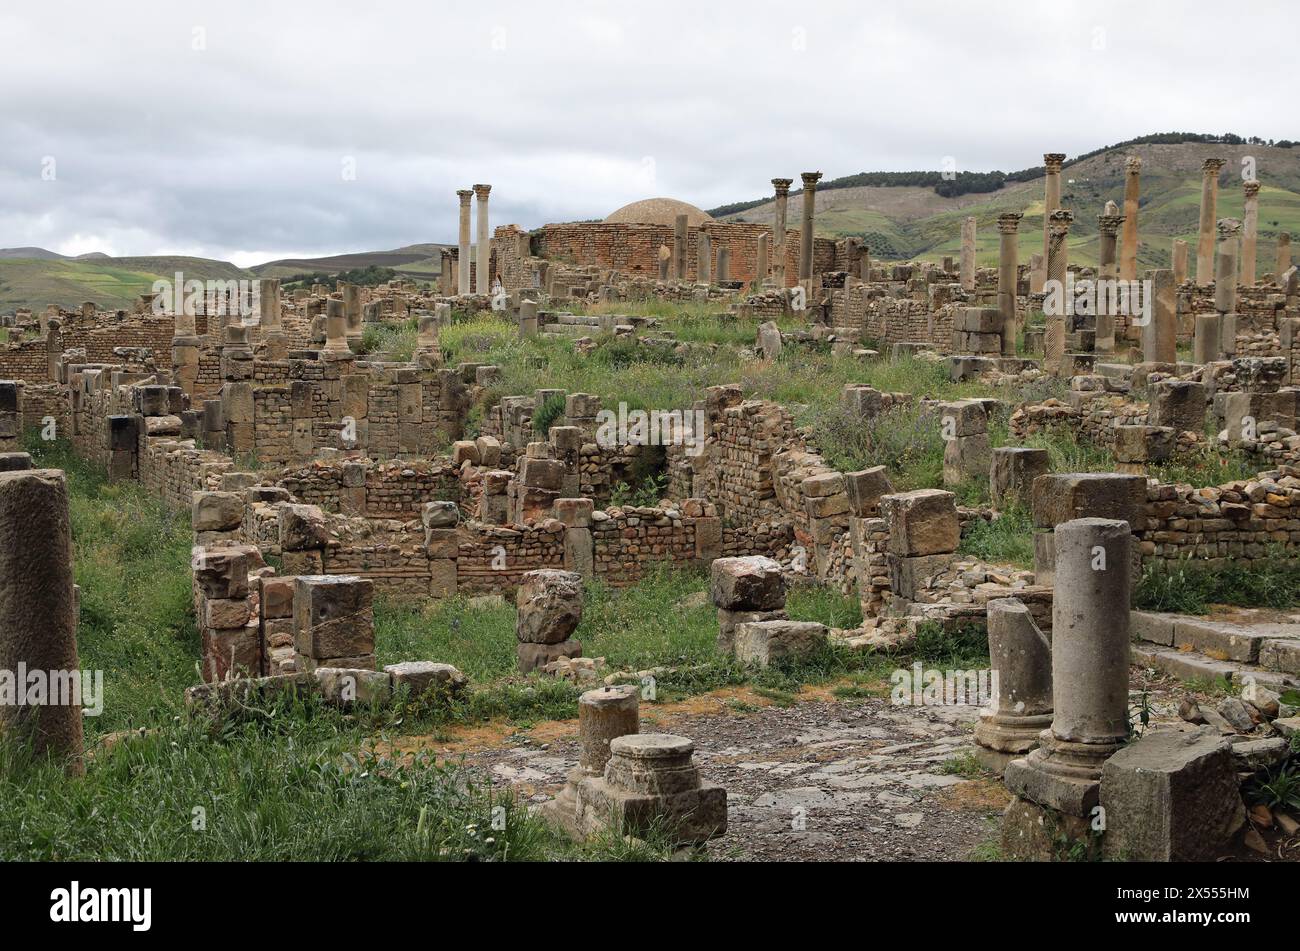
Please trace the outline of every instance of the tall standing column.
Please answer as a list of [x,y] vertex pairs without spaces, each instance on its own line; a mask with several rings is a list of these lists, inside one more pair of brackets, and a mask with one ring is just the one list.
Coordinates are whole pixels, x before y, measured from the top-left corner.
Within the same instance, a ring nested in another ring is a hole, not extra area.
[[1283,276],[1291,267],[1291,236],[1289,232],[1280,232],[1277,239],[1275,269],[1275,281],[1280,283]]
[[757,245],[755,274],[751,285],[754,290],[760,288],[766,284],[769,268],[769,236],[764,233],[759,235]]
[[786,238],[788,194],[793,180],[786,178],[775,178],[771,180],[775,189],[773,245],[774,271],[777,287],[783,289],[786,285],[786,266],[788,255]]
[[1012,356],[1016,353],[1016,341],[1018,333],[1016,284],[1018,265],[1018,225],[1022,217],[1021,213],[1008,212],[999,215],[997,221],[1000,236],[998,284],[998,303],[1001,325],[1003,355]]
[[1123,235],[1118,277],[1127,281],[1132,281],[1137,279],[1137,257],[1138,243],[1137,218],[1139,209],[1141,157],[1129,156],[1126,160],[1126,174],[1124,199]]
[[823,174],[819,172],[801,172],[803,187],[803,215],[799,267],[799,276],[801,281],[810,281],[813,275],[814,263],[813,259],[814,251],[815,204],[816,186]]
[[456,191],[460,204],[458,256],[458,295],[467,295],[471,293],[471,261],[470,256],[471,234],[471,199],[473,192],[465,189]]
[[1258,197],[1261,184],[1256,180],[1245,181],[1243,186],[1244,196],[1243,226],[1241,242],[1241,252],[1240,263],[1241,283],[1247,286],[1255,286],[1257,282]]
[[[1099,278],[1104,281],[1113,281],[1117,278],[1116,253],[1117,238],[1122,224],[1127,232],[1126,216],[1117,214],[1118,209],[1113,202],[1107,202],[1105,212],[1098,216],[1100,242],[1099,247]],[[1097,296],[1096,319],[1096,350],[1102,352],[1113,352],[1115,348],[1115,317],[1107,303],[1117,297],[1099,292]]]
[[82,771],[83,737],[83,708],[64,692],[68,676],[80,678],[77,644],[77,614],[72,567],[72,547],[67,486],[62,470],[40,469],[0,472],[0,612],[0,668],[18,679],[21,665],[28,675],[13,684],[20,697],[27,698],[32,674],[42,672],[51,692],[57,683],[61,688],[58,698],[48,691],[37,705],[14,701],[0,704],[0,733],[29,746],[38,755],[48,754],[66,761],[71,772]]
[[350,348],[355,351],[360,349],[363,330],[361,295],[361,290],[358,285],[345,283],[342,288],[347,340]]
[[1050,374],[1059,376],[1063,374],[1066,328],[1066,304],[1065,283],[1068,266],[1068,254],[1067,239],[1073,216],[1070,211],[1056,210],[1050,216],[1050,239],[1047,251],[1047,279],[1052,285],[1048,290],[1045,306],[1046,328],[1044,338],[1044,369]]
[[1048,246],[1050,239],[1052,213],[1060,209],[1061,182],[1060,176],[1065,153],[1045,153],[1043,157],[1045,169],[1044,196],[1044,226],[1043,259],[1045,268],[1048,257]]
[[475,286],[475,292],[480,295],[489,294],[491,290],[489,281],[490,275],[491,235],[489,225],[489,195],[492,185],[484,184],[477,184],[472,187],[477,200],[477,252]]
[[701,229],[697,239],[697,282],[707,284],[712,283],[712,249],[710,236]]
[[961,230],[960,267],[960,283],[966,291],[971,292],[975,291],[976,219],[972,216],[968,216],[963,222]]
[[1213,280],[1214,248],[1218,184],[1218,176],[1226,160],[1217,158],[1206,159],[1202,168],[1203,175],[1198,236],[1196,281],[1198,285],[1208,286]]

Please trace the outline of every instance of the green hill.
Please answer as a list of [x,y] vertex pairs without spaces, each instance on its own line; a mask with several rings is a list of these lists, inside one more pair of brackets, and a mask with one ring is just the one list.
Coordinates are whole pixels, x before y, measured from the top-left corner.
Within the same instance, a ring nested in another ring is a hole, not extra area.
[[[1217,217],[1242,217],[1242,158],[1253,157],[1261,184],[1258,267],[1261,273],[1272,270],[1272,244],[1281,230],[1300,235],[1300,148],[1246,144],[1149,142],[1106,149],[1068,164],[1062,172],[1062,205],[1075,213],[1070,242],[1070,260],[1095,265],[1098,257],[1097,218],[1108,199],[1122,207],[1126,156],[1133,154],[1143,158],[1139,220],[1139,268],[1170,267],[1172,240],[1178,236],[1195,244],[1201,188],[1201,163],[1212,156],[1228,159],[1221,175]],[[863,236],[875,258],[897,260],[959,254],[961,221],[968,216],[977,217],[977,260],[980,265],[995,266],[998,253],[997,214],[1016,210],[1025,214],[1020,226],[1020,260],[1042,250],[1043,179],[1039,168],[1036,176],[1024,182],[1009,182],[996,191],[944,197],[927,185],[850,185],[817,189],[817,231],[821,236]],[[773,212],[771,200],[720,216],[721,220],[771,223]],[[787,221],[798,228],[799,204],[792,193]]]

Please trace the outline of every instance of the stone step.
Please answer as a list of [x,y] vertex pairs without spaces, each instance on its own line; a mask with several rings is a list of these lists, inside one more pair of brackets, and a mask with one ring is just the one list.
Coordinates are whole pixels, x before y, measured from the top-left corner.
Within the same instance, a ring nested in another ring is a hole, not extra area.
[[1256,665],[1291,674],[1300,674],[1300,624],[1269,622],[1249,625],[1179,614],[1138,611],[1130,611],[1131,630],[1135,638],[1162,646],[1196,651],[1212,659]]
[[1229,661],[1217,660],[1193,650],[1182,650],[1139,640],[1131,645],[1131,664],[1153,668],[1182,680],[1225,681],[1242,687],[1251,679],[1263,685],[1290,687],[1300,685],[1300,678],[1288,673],[1264,669],[1258,666]]

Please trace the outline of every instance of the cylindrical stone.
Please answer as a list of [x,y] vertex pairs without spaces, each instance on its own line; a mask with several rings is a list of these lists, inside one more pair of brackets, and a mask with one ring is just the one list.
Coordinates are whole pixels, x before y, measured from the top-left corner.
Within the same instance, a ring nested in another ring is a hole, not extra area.
[[822,176],[822,172],[805,172],[800,174],[803,184],[803,216],[799,264],[799,280],[811,280],[813,273],[814,238],[815,218],[815,199],[817,183]]
[[[71,700],[63,691],[57,698],[52,695],[56,681],[66,688],[70,677],[80,678],[76,637],[77,613],[73,574],[68,494],[62,470],[38,469],[0,473],[0,670],[9,671],[17,679],[20,663],[29,672],[43,671],[51,688],[42,705],[0,704],[0,732],[30,746],[34,752],[67,760],[71,771],[80,772],[83,749],[82,707],[75,703],[51,703],[52,699]],[[28,685],[20,680],[16,687],[24,691]]]
[[1128,522],[1113,519],[1081,518],[1058,524],[1054,532],[1055,569],[1054,574],[1052,654],[1053,708],[1052,734],[1060,740],[1084,744],[1109,744],[1125,741],[1129,732],[1128,708],[1130,579],[1132,534]]
[[639,733],[639,692],[635,685],[604,686],[584,692],[579,699],[580,768],[589,775],[601,775],[610,757],[610,742],[618,737]]
[[467,295],[471,293],[471,260],[470,256],[471,234],[471,199],[474,191],[467,189],[456,191],[459,201],[458,271],[458,295]]
[[484,184],[477,184],[472,187],[477,200],[477,255],[475,275],[475,294],[485,295],[491,292],[489,281],[490,273],[491,238],[489,219],[489,195],[492,185]]

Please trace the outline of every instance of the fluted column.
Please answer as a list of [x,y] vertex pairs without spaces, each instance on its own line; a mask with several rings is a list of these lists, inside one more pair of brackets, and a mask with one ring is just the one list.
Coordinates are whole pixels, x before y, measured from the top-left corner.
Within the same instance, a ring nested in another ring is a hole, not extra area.
[[822,172],[805,172],[800,174],[803,184],[803,217],[799,266],[800,281],[811,280],[813,273],[814,261],[813,263],[816,185],[822,176]]
[[491,289],[489,281],[490,275],[491,235],[489,224],[489,195],[492,185],[484,184],[474,184],[473,190],[477,200],[477,252],[475,286],[475,292],[480,295],[489,294]]
[[1247,286],[1255,286],[1257,282],[1258,197],[1261,185],[1257,180],[1245,181],[1243,186],[1244,196],[1243,224],[1240,261],[1241,283]]
[[998,284],[998,305],[1001,323],[1002,343],[1002,353],[1009,356],[1015,354],[1016,340],[1018,333],[1016,284],[1018,265],[1018,225],[1023,215],[1019,213],[1008,212],[999,215],[997,221],[1000,238]]
[[786,264],[788,255],[786,239],[788,194],[793,180],[786,178],[775,178],[771,180],[775,189],[773,246],[774,270],[777,287],[783,289],[786,285]]
[[1204,287],[1213,281],[1216,213],[1218,186],[1218,176],[1226,160],[1212,157],[1203,163],[1202,171],[1203,175],[1198,238],[1196,283]]
[[1123,215],[1123,232],[1119,266],[1119,278],[1128,281],[1137,280],[1137,258],[1138,242],[1137,219],[1139,209],[1141,157],[1129,156],[1126,160],[1126,173]]
[[1291,236],[1289,232],[1280,232],[1277,238],[1275,268],[1275,281],[1280,283],[1283,276],[1290,268],[1292,263],[1291,254]]
[[470,255],[471,233],[471,208],[470,204],[473,193],[471,190],[464,189],[456,191],[460,204],[458,256],[458,295],[467,295],[471,293],[471,264]]

